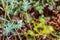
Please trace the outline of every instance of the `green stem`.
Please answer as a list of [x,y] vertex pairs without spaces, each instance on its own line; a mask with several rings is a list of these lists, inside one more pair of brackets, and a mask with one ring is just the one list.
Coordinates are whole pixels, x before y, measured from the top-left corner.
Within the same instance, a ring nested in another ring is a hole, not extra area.
[[1,0],[2,4],[3,7],[6,13],[5,12],[5,17],[7,15],[9,19],[10,21],[11,19],[9,15],[9,12],[7,11],[8,9],[8,5],[9,4],[5,5],[4,0]]
[[35,40],[36,40],[35,36],[34,39]]
[[29,22],[29,17],[27,11],[26,13],[26,20],[28,24]]

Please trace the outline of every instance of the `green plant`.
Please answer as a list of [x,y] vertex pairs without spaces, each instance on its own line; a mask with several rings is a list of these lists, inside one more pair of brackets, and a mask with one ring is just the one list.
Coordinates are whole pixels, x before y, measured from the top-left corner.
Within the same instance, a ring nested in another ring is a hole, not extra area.
[[31,8],[31,4],[30,6],[31,3],[27,0],[23,0],[23,2],[21,2],[21,9],[26,12],[27,10]]
[[[2,12],[0,13],[1,14],[1,13],[4,13],[5,14],[0,16],[0,25],[1,27],[0,28],[2,28],[3,29],[3,36],[9,37],[10,33],[13,35],[16,36],[17,34],[20,40],[23,40],[21,39],[21,36],[20,36],[21,34],[20,33],[19,30],[21,30],[22,33],[24,33],[23,36],[25,36],[27,38],[27,40],[38,40],[38,39],[41,40],[40,38],[41,38],[42,35],[42,39],[45,38],[49,40],[51,39],[52,40],[51,34],[52,36],[54,36],[56,40],[60,40],[60,32],[59,32],[60,31],[59,28],[58,28],[60,26],[58,22],[59,22],[58,17],[59,15],[55,13],[57,11],[58,14],[60,9],[60,6],[59,6],[59,0],[0,0],[0,3],[1,3],[0,9],[1,9],[0,12]],[[52,20],[48,20],[48,22],[47,22],[47,19],[48,17],[47,16],[51,17]],[[56,24],[56,26],[58,26],[58,27],[52,26],[51,26]],[[52,12],[53,13],[52,15],[49,15]],[[46,24],[46,21],[48,24]],[[52,25],[49,25],[49,24],[52,24]],[[23,27],[23,29],[20,28]],[[58,32],[56,30],[59,30]],[[35,16],[37,16],[37,18]],[[53,17],[54,15],[55,17]],[[52,18],[54,18],[54,19],[52,19]],[[55,18],[56,20],[54,20]],[[31,37],[33,38],[31,39]],[[56,23],[53,23],[56,22]],[[56,5],[56,4],[58,4]],[[3,11],[5,11],[3,12]],[[41,13],[39,14],[39,13]],[[53,14],[55,14],[53,15]],[[14,15],[12,16],[12,15]],[[45,17],[47,17],[45,18]],[[55,21],[53,22],[53,21]],[[23,22],[25,22],[23,23]],[[24,26],[26,26],[24,27]],[[27,31],[25,32],[25,31]],[[45,11],[46,10],[46,11]],[[21,20],[20,20],[21,19]],[[53,21],[52,20],[53,20]],[[57,21],[56,21],[57,20]],[[52,21],[52,22],[51,21]],[[24,25],[25,24],[25,25]],[[24,30],[24,31],[23,30]],[[49,36],[50,36],[50,37]],[[22,37],[23,38],[23,37]],[[50,37],[51,37],[51,38]],[[57,39],[56,39],[57,38]],[[16,40],[17,40],[17,39]]]
[[8,10],[8,5],[5,5],[5,1],[3,0],[1,0],[2,5],[5,12],[5,19],[7,15],[9,19],[10,20],[11,20]]
[[49,5],[49,9],[52,10],[55,8],[55,0],[47,0],[47,1]]
[[[8,6],[9,9],[7,10],[10,14],[15,15],[17,15],[19,10],[21,9],[24,13],[25,12],[32,7],[31,6],[30,4],[32,4],[27,0],[19,1],[19,2],[16,0],[5,0],[6,4],[10,4],[9,3],[11,4],[9,5]],[[18,6],[19,5],[21,6]]]
[[35,2],[33,6],[34,6],[36,10],[38,10],[41,15],[43,12],[44,6],[40,5],[39,6],[39,2]]
[[60,6],[57,6],[57,9],[60,10]]
[[23,24],[21,20],[19,23],[15,24],[16,23],[6,22],[5,27],[4,29],[3,27],[3,35],[7,36],[11,34],[10,33],[14,34],[15,33],[14,29],[18,29],[24,26],[23,25]]
[[[53,27],[51,26],[49,26],[45,24],[46,22],[47,21],[43,18],[40,18],[40,22],[42,23],[37,23],[35,25],[33,21],[33,23],[35,26],[34,25],[34,29],[38,34],[39,32],[39,35],[49,34],[53,31],[54,31]],[[39,31],[38,28],[43,28],[43,30]],[[37,25],[38,26],[36,26],[36,25]]]
[[[39,36],[43,35],[52,34],[50,33],[54,32],[54,30],[53,26],[50,26],[45,24],[46,20],[44,18],[40,18],[40,23],[38,23],[33,20],[32,22],[34,26],[33,30],[36,32],[35,34],[32,30],[28,30],[26,33],[25,31],[25,34],[33,36],[37,36],[41,35]],[[29,32],[30,32],[30,33],[29,34]],[[37,33],[37,34],[36,35],[36,33]]]
[[[15,15],[17,15],[19,10],[20,10],[20,7],[17,5],[21,3],[16,0],[5,0],[5,1],[8,6],[9,9],[7,10],[10,14]],[[7,4],[9,4],[10,2],[10,5]]]
[[11,28],[12,24],[8,22],[5,26],[7,27],[3,28],[3,35],[6,35],[7,36],[11,34],[9,33],[13,33],[12,26]]

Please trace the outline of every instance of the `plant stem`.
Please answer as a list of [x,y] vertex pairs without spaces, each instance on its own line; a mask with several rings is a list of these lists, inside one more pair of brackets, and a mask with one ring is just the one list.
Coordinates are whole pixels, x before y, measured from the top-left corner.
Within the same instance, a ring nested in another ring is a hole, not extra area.
[[58,38],[60,38],[60,36],[57,35],[53,33],[50,34]]
[[35,40],[36,40],[35,36],[34,39]]
[[3,40],[4,40],[4,36],[3,35]]
[[9,19],[10,21],[11,19],[9,13],[7,10],[8,10],[8,5],[9,4],[5,5],[4,0],[1,0],[2,4],[3,7],[6,13],[5,12],[5,17],[7,15]]
[[[15,30],[19,38],[19,40],[22,40],[16,28]],[[12,25],[14,22],[13,20],[13,22]]]
[[17,33],[17,29],[15,29],[16,32],[19,38],[19,40],[22,40],[18,32]]
[[28,24],[29,22],[29,17],[27,11],[26,14],[25,13],[26,16],[26,20]]
[[16,36],[14,36],[15,38],[15,40],[17,40]]

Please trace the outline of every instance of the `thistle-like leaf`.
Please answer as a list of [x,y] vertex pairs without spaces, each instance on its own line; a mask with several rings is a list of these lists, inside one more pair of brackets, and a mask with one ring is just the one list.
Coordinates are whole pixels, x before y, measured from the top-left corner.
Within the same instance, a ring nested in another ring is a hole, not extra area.
[[23,2],[21,4],[21,9],[24,11],[28,11],[26,10],[30,9],[31,5],[30,6],[30,2],[27,1],[29,0],[23,0]]
[[15,33],[14,29],[18,28],[18,29],[22,27],[23,27],[23,25],[22,21],[18,22],[17,24],[8,22],[5,24],[5,28],[3,28],[3,35],[7,36],[11,34],[10,33],[14,34]]

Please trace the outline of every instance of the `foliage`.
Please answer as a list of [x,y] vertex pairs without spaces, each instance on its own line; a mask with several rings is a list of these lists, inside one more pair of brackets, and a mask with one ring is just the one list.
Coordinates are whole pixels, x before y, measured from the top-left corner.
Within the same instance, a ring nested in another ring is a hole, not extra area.
[[57,6],[57,9],[60,10],[60,6]]
[[55,0],[47,0],[47,1],[50,5],[54,5],[55,4]]
[[[20,10],[20,7],[18,7],[18,4],[21,3],[16,0],[5,0],[6,4],[6,6],[7,4],[9,9],[8,10],[10,14],[17,15],[19,10]],[[10,5],[9,6],[9,4],[10,4]]]
[[32,20],[30,15],[28,13],[24,13],[26,14],[26,17],[25,18],[27,23],[31,23],[31,19]]
[[35,2],[34,6],[36,9],[37,10],[38,10],[41,15],[43,12],[44,6],[40,5],[39,6],[39,2]]
[[18,29],[24,26],[23,25],[23,24],[21,20],[19,21],[21,22],[16,23],[18,24],[8,22],[5,24],[5,28],[3,28],[3,34],[6,36],[10,35],[10,33],[14,34],[14,29],[17,29],[18,27]]
[[56,7],[54,7],[55,5],[55,0],[47,0],[47,1],[49,5],[49,9],[52,10]]
[[[37,37],[38,36],[42,36],[42,38],[44,38],[46,34],[46,37],[51,35],[58,38],[58,40],[60,40],[60,31],[59,33],[60,30],[60,26],[59,23],[60,25],[59,19],[60,21],[60,12],[59,14],[60,10],[60,5],[59,7],[60,3],[59,4],[60,1],[58,0],[0,0],[0,2],[2,5],[0,7],[0,13],[1,11],[0,15],[1,13],[4,15],[0,16],[0,25],[3,29],[3,35],[8,36],[11,34],[14,35],[16,32],[17,34],[18,36],[21,40],[20,36],[20,32],[17,32],[17,31],[21,30],[21,34],[22,33],[24,37],[25,35],[28,39],[28,35],[30,38],[32,36],[33,37],[32,40],[34,39],[35,40],[37,39],[38,40]],[[46,18],[50,17],[49,20]],[[56,30],[59,30],[58,33]],[[56,14],[57,11],[58,14]],[[18,28],[19,30],[17,30]],[[4,22],[1,22],[2,21]]]
[[[10,5],[8,5],[9,10],[8,8],[8,10],[10,14],[17,15],[19,10],[21,9],[21,10],[26,12],[27,10],[31,8],[31,6],[29,2],[28,1],[28,0],[19,1],[19,2],[16,0],[5,0],[6,4],[9,4],[10,2]],[[18,6],[19,5],[21,6]]]
[[9,23],[7,23],[5,28],[3,28],[3,34],[7,36],[8,35],[10,35],[10,33],[13,33],[12,26],[11,28],[12,24],[8,22]]
[[[34,26],[33,30],[38,33],[37,34],[30,30],[28,30],[28,32],[25,32],[26,35],[31,35],[32,36],[46,35],[51,33],[54,32],[54,29],[53,26],[46,25],[45,23],[46,20],[44,18],[40,18],[40,20],[41,22],[40,23],[35,22],[34,20],[32,22]],[[29,33],[30,32],[30,33]]]
[[32,30],[28,30],[28,32],[24,32],[24,34],[34,36],[36,35]]
[[21,9],[26,12],[27,10],[31,8],[31,4],[30,6],[31,3],[27,1],[29,0],[23,0],[23,2],[21,2]]

